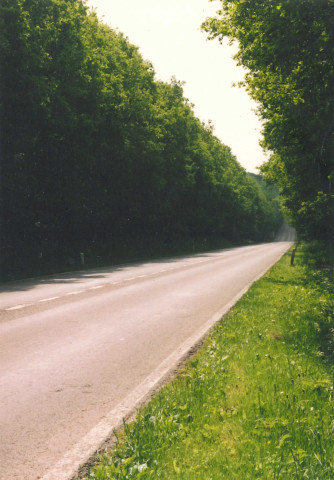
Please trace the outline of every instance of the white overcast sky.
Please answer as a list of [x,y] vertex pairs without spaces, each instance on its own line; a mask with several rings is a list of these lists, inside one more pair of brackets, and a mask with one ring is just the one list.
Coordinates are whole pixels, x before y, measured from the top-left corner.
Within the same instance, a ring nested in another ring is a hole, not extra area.
[[220,6],[219,1],[197,0],[88,0],[87,4],[95,9],[99,18],[111,27],[120,31],[127,37],[131,43],[138,46],[143,57],[154,65],[157,80],[169,81],[173,75],[180,81],[185,81],[184,94],[194,105],[195,115],[204,121],[212,120],[215,130],[215,134],[222,142],[231,147],[233,153],[246,170],[257,173],[256,167],[265,161],[266,157],[258,143],[260,136],[261,125],[254,111],[255,105],[244,90],[237,87],[232,87],[232,83],[240,81],[243,76],[243,71],[232,58],[233,48],[225,44],[221,45],[216,41],[208,41],[206,34],[200,31],[200,26],[207,16],[212,16]]

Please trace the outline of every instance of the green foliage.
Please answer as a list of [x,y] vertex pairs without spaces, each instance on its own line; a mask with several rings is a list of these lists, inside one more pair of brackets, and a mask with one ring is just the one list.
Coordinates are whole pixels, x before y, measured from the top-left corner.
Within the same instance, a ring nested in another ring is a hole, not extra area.
[[203,125],[194,115],[191,104],[184,98],[182,84],[173,78],[169,84],[155,81],[152,65],[144,60],[138,51],[123,35],[102,24],[81,0],[3,0],[0,5],[1,121],[2,138],[1,203],[3,223],[1,230],[1,253],[4,276],[41,271],[43,265],[65,264],[67,260],[82,251],[92,258],[108,250],[145,238],[160,239],[162,243],[172,243],[181,237],[218,238],[233,241],[263,240],[272,237],[279,224],[275,203],[266,198],[234,158],[229,148],[214,137],[211,126]]
[[139,414],[134,422],[124,425],[124,429],[118,433],[116,447],[101,457],[100,462],[91,469],[89,478],[123,480],[130,478],[159,479],[236,479],[240,480],[271,479],[298,480],[303,478],[329,480],[334,476],[333,409],[333,382],[334,272],[329,270],[316,270],[308,266],[304,248],[298,247],[294,268],[290,267],[290,254],[286,255],[264,278],[257,282],[233,309],[214,329],[202,348],[172,383],[163,388]]
[[299,234],[307,238],[324,240],[331,244],[334,240],[334,198],[332,186],[334,171],[334,10],[334,0],[269,0],[265,2],[258,0],[223,0],[216,18],[209,18],[203,26],[212,38],[218,37],[221,41],[225,37],[238,42],[239,50],[236,56],[237,62],[247,68],[244,84],[250,94],[258,103],[258,112],[263,120],[263,146],[274,153],[262,169],[266,180],[276,182],[283,197],[283,210],[297,228]]

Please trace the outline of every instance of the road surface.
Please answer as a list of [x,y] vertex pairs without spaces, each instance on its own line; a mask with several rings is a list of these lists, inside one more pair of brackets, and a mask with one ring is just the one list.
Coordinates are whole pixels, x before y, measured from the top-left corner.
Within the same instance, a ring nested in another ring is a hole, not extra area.
[[0,296],[0,480],[58,480],[68,478],[73,470],[98,444],[114,424],[115,415],[119,417],[125,404],[131,409],[140,396],[153,386],[156,378],[172,366],[171,362],[215,321],[233,299],[281,256],[290,247],[290,242],[277,242],[185,257],[55,276],[12,283],[5,286]]

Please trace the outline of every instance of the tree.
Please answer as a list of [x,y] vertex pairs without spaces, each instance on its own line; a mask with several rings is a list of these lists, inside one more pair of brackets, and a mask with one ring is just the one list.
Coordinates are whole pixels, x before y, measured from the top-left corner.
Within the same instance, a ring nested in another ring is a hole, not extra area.
[[258,103],[258,112],[264,123],[262,145],[273,152],[269,162],[263,165],[262,170],[267,181],[273,181],[279,186],[283,199],[284,211],[296,226],[299,233],[309,238],[319,238],[333,243],[334,235],[334,199],[332,185],[334,172],[334,0],[267,0],[224,0],[216,18],[207,19],[203,26],[211,38],[218,37],[221,41],[225,37],[238,43],[239,48],[236,58],[239,64],[247,68],[244,84],[250,94]]
[[205,237],[214,236],[235,239],[260,240],[271,236],[275,217],[262,193],[238,163],[230,150],[215,137],[211,126],[202,124],[195,116],[192,105],[183,95],[182,83],[173,78],[169,83],[155,81],[153,67],[124,36],[100,22],[94,12],[89,12],[83,0],[2,0],[0,6],[1,118],[2,122],[1,203],[3,223],[1,230],[1,256],[4,261],[3,272],[11,273],[39,271],[44,263],[50,270],[65,265],[67,257],[78,257],[81,251],[96,255],[110,254],[115,246],[143,243],[159,238],[170,243],[180,237]]

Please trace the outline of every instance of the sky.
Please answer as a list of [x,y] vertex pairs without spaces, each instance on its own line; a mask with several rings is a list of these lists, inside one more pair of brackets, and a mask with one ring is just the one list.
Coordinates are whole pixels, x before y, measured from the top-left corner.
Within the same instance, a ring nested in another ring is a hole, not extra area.
[[226,41],[222,46],[217,40],[209,41],[206,33],[200,31],[200,24],[209,16],[214,16],[220,5],[219,1],[196,0],[88,0],[87,5],[94,8],[99,18],[111,27],[123,33],[131,43],[139,47],[140,52],[144,58],[152,63],[158,80],[169,82],[173,76],[180,81],[184,81],[184,95],[193,104],[196,116],[205,122],[211,120],[215,128],[214,133],[223,143],[229,146],[241,165],[249,172],[259,173],[256,168],[267,159],[259,144],[261,124],[253,110],[257,107],[244,90],[231,85],[242,80],[245,71],[232,59],[236,47],[228,46]]

